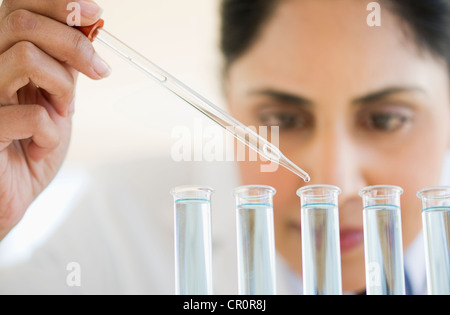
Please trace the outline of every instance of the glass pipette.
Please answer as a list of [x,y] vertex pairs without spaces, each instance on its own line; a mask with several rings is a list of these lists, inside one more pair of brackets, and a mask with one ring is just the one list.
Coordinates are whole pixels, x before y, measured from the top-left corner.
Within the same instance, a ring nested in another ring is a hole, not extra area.
[[310,178],[308,174],[283,155],[277,147],[221,109],[203,97],[137,52],[112,35],[103,28],[104,21],[101,19],[91,26],[77,28],[81,31],[92,41],[96,40],[115,52],[117,54],[164,86],[185,101],[228,131],[236,138],[265,158],[282,166],[302,178],[305,182],[309,182]]

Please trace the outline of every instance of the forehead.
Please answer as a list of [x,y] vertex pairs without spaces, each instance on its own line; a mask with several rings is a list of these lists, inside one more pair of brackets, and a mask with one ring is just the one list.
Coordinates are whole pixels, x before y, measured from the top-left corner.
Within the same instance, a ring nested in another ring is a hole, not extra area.
[[[250,48],[230,69],[231,76],[234,68],[238,69],[239,75],[247,75],[247,82],[260,85],[267,84],[281,85],[286,89],[297,89],[301,86],[310,93],[323,93],[324,86],[331,89],[351,91],[352,94],[359,94],[389,85],[414,84],[426,79],[426,71],[435,60],[419,50],[402,25],[400,20],[381,4],[381,26],[369,26],[366,19],[371,12],[367,10],[367,4],[371,1],[351,0],[283,0],[276,11],[263,28],[260,36]],[[416,76],[418,70],[424,76]]]

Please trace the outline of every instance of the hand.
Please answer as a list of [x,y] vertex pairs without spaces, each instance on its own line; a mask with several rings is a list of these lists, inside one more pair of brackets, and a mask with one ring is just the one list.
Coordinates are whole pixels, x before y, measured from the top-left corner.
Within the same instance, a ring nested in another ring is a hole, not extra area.
[[[0,241],[18,223],[33,200],[47,187],[58,171],[67,152],[70,139],[75,87],[78,71],[95,80],[108,76],[109,68],[95,52],[90,42],[82,33],[66,25],[68,3],[75,1],[61,0],[3,0],[0,10],[0,199]],[[99,17],[102,11],[94,2],[77,0],[81,7],[81,25],[92,25]]]

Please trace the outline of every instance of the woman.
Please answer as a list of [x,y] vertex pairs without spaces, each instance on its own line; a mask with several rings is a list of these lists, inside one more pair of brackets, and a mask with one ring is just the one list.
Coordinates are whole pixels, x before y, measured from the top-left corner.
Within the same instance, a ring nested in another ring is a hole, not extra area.
[[[339,204],[343,286],[343,292],[362,292],[365,288],[361,200],[357,192],[363,187],[378,184],[397,185],[403,187],[402,208],[403,245],[407,252],[415,248],[421,229],[420,204],[415,194],[420,188],[439,184],[445,152],[449,143],[450,110],[449,83],[450,3],[444,0],[426,1],[379,1],[381,26],[370,26],[367,22],[367,1],[350,0],[338,1],[295,0],[224,0],[222,10],[222,49],[225,58],[224,91],[232,114],[248,126],[280,126],[280,149],[291,159],[311,175],[311,184],[332,184],[342,188]],[[0,13],[3,34],[0,41],[2,69],[12,69],[2,73],[0,83],[0,104],[7,105],[0,108],[0,137],[2,145],[0,153],[0,235],[4,236],[18,222],[30,203],[48,184],[61,164],[68,145],[76,72],[82,72],[96,80],[109,74],[108,67],[94,53],[91,45],[74,30],[60,24],[56,26],[54,20],[64,21],[62,8],[67,1],[48,0],[38,2],[4,0]],[[275,172],[260,172],[260,165],[253,162],[239,162],[240,184],[266,184],[278,189],[275,201],[275,221],[276,247],[295,280],[301,276],[299,200],[294,191],[304,185],[301,179],[280,168]],[[419,266],[418,271],[406,268],[410,294],[424,294],[424,269]],[[87,25],[98,18],[99,10],[85,4],[82,24]],[[423,254],[413,251],[407,265]],[[54,32],[52,42],[45,41],[45,32]],[[135,226],[127,228],[136,233]],[[38,104],[26,106],[15,104]]]
[[[415,194],[421,188],[439,184],[444,154],[449,144],[450,111],[448,69],[449,53],[449,1],[380,1],[382,26],[369,27],[366,20],[368,14],[366,1],[266,1],[246,2],[224,1],[224,18],[222,33],[222,47],[226,59],[225,90],[231,112],[247,125],[276,125],[280,127],[280,149],[290,158],[310,174],[312,184],[331,184],[342,188],[339,204],[343,290],[356,292],[364,290],[364,256],[361,200],[357,191],[366,186],[380,184],[400,185],[405,191],[402,200],[403,245],[407,249],[418,236],[421,229],[420,204]],[[240,168],[243,183],[261,183],[271,185],[278,191],[275,201],[275,225],[277,249],[297,273],[301,275],[300,244],[300,222],[296,189],[303,185],[302,180],[282,169],[272,173],[259,172],[257,164],[241,163]]]

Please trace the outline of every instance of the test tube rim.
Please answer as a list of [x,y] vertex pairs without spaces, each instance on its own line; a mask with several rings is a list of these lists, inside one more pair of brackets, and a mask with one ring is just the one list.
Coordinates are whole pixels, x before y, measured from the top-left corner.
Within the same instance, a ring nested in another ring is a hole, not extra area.
[[[174,197],[175,200],[185,199],[183,198],[179,198],[179,194],[185,192],[190,192],[201,191],[207,194],[208,198],[204,200],[209,200],[210,196],[214,193],[214,189],[209,186],[201,185],[180,185],[175,187],[174,187],[170,190],[170,194]],[[194,199],[203,199],[205,198],[191,198]]]
[[[233,195],[236,196],[240,196],[240,194],[253,188],[262,189],[268,190],[268,191],[272,193],[272,196],[276,194],[276,190],[274,187],[267,185],[241,185],[243,186],[239,186],[233,189]],[[251,198],[255,198],[255,199],[261,196],[262,194],[258,195],[252,195]]]
[[[441,199],[449,198],[450,196],[450,186],[431,186],[422,189],[417,192],[416,196],[421,199],[425,198],[428,199],[434,200]],[[428,196],[425,194],[434,191],[438,191],[436,190],[448,191],[448,195],[436,196]]]
[[310,185],[304,186],[300,188],[296,191],[297,196],[301,197],[302,194],[310,190],[313,190],[319,188],[327,188],[333,191],[335,191],[339,196],[342,192],[342,189],[337,186],[333,185],[323,184],[313,184],[315,185]]
[[397,195],[397,193],[399,197],[405,191],[400,186],[392,185],[371,185],[373,186],[368,186],[364,188],[359,191],[359,195],[363,198],[366,197],[368,192],[371,191],[381,189],[390,189],[395,190],[391,193],[387,194],[383,194],[374,196],[370,196],[371,199],[383,199]]

